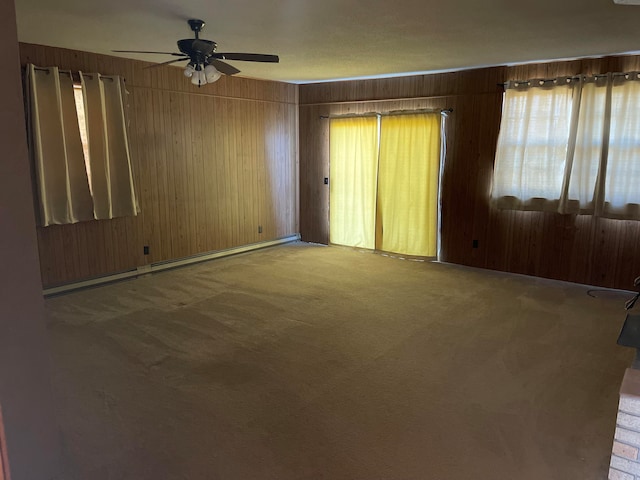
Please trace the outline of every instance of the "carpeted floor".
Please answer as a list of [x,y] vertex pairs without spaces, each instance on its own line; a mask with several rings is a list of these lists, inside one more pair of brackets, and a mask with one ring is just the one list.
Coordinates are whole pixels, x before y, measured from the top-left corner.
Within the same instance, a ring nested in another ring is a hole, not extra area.
[[620,381],[634,354],[614,343],[624,318],[624,294],[604,291],[595,298],[587,295],[588,287],[443,264],[408,261],[348,249],[299,243],[218,260],[46,300],[53,355],[54,394],[66,451],[68,478],[85,480],[206,479],[456,480],[461,479],[526,480],[604,479],[607,475]]

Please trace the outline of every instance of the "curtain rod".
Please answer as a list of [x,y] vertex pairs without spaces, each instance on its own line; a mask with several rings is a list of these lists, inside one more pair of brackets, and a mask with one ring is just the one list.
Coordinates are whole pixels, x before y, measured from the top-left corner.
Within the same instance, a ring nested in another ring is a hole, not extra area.
[[[69,75],[73,80],[75,76],[79,78],[80,72],[76,72],[69,70],[58,69],[59,74],[65,74]],[[47,74],[50,73],[49,67],[39,67],[34,65],[34,70],[45,71]],[[98,74],[100,79],[107,79],[111,81],[115,81],[111,76]],[[82,73],[82,75],[86,77],[93,78],[97,74],[87,73]],[[126,80],[122,77],[125,82]]]
[[399,110],[387,112],[369,112],[361,114],[346,114],[324,115],[319,116],[320,119],[343,118],[371,117],[374,116],[378,117],[385,116],[406,115],[424,113],[439,113],[445,116],[454,111],[451,107],[447,109],[427,109],[405,110]]
[[[578,80],[582,78],[586,79],[591,78],[595,79],[608,77],[609,73],[605,74],[585,75],[575,75],[561,76],[553,78],[537,78],[526,80],[513,80],[496,84],[499,86],[506,87],[509,83],[526,84],[530,84],[531,82],[548,83],[554,82],[560,78],[565,78],[569,80]],[[611,77],[628,77],[634,75],[638,76],[640,79],[640,72],[633,71],[631,72],[615,72],[611,73]]]

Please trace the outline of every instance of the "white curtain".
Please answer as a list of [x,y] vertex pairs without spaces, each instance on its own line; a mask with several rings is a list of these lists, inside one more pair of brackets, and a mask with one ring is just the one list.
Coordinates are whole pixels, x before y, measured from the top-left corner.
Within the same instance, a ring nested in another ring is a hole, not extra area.
[[611,122],[609,136],[608,158],[606,164],[602,210],[602,215],[611,218],[629,218],[640,219],[640,80],[638,74],[631,74],[627,77],[614,77],[611,89]]
[[73,91],[73,82],[69,72],[60,72],[57,67],[43,68],[28,65],[27,70],[29,133],[31,148],[36,174],[41,226],[72,223],[93,219],[93,206],[87,178]]
[[535,81],[509,85],[505,95],[495,164],[492,195],[500,208],[527,210],[557,210],[563,183],[569,128],[572,112],[572,100],[573,90],[572,85],[560,79],[557,83]]
[[125,110],[125,90],[123,80],[117,76],[105,76],[98,74],[84,74],[80,73],[84,101],[87,137],[89,156],[90,183],[94,206],[95,219],[105,219],[123,216],[137,216],[137,203],[134,188],[128,139]]
[[639,73],[610,74],[593,77],[565,78],[550,82],[530,81],[523,85],[509,84],[505,94],[502,123],[497,148],[492,197],[497,207],[526,210],[550,210],[562,213],[589,214],[622,219],[640,219],[640,145],[637,140],[640,136],[640,84]]
[[568,140],[568,150],[562,198],[559,211],[565,213],[593,214],[595,210],[595,202],[594,195],[602,158],[602,142],[605,134],[606,104],[606,91],[609,85],[605,76],[574,83],[575,98],[583,100],[579,102],[576,101],[571,123],[571,132]]

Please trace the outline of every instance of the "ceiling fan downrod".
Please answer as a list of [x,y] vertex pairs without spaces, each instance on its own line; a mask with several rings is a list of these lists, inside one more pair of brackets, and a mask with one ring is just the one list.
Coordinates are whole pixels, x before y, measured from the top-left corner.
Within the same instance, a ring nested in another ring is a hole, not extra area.
[[205,22],[201,20],[197,19],[189,19],[188,23],[191,29],[194,33],[196,39],[199,39],[199,32],[204,28],[205,24]]

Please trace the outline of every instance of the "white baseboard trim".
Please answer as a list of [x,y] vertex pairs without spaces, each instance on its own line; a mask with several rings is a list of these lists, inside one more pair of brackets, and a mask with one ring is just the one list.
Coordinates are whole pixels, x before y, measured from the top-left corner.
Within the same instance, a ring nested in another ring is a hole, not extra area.
[[157,272],[201,262],[252,251],[273,246],[299,241],[301,237],[299,233],[278,239],[250,244],[217,251],[209,252],[179,259],[160,262],[153,264],[140,266],[133,270],[62,285],[54,287],[43,289],[43,294],[45,297],[94,286]]

